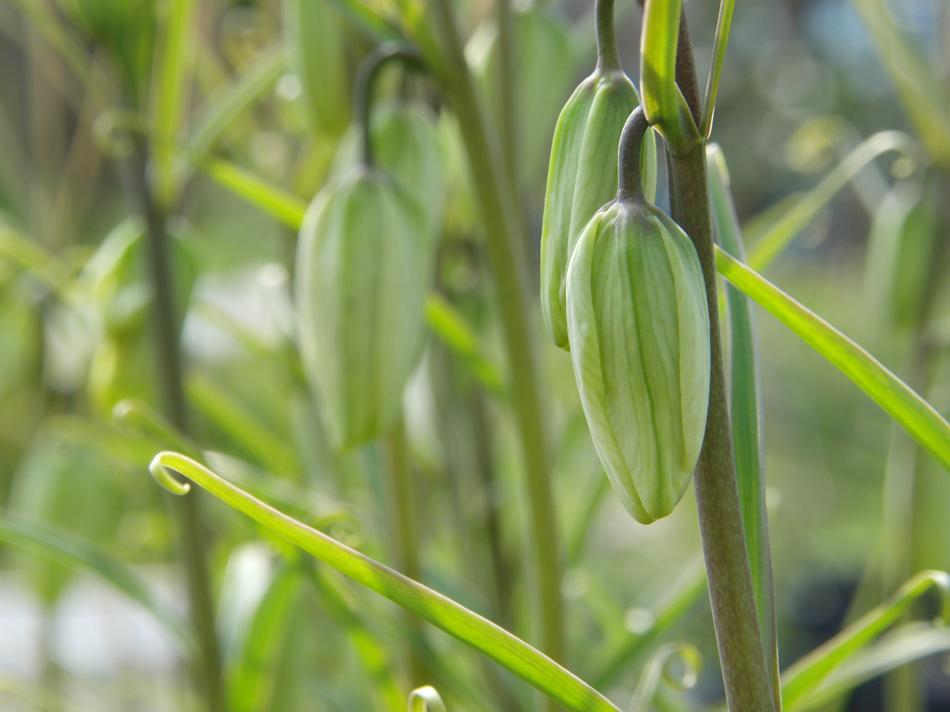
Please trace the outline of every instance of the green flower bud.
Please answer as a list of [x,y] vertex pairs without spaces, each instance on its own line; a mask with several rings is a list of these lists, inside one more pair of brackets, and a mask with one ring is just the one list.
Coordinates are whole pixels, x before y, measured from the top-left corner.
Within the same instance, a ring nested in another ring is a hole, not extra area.
[[[390,103],[374,108],[371,120],[371,136],[375,164],[394,178],[400,186],[418,205],[425,219],[426,234],[434,238],[438,233],[441,224],[445,187],[441,144],[432,111],[420,104]],[[360,130],[352,126],[342,141],[335,157],[332,175],[341,177],[360,160]]]
[[418,207],[393,179],[379,170],[360,168],[318,193],[306,216],[298,244],[296,302],[299,340],[308,379],[320,399],[325,422],[336,446],[347,448],[367,442],[386,432],[398,417],[404,388],[419,355],[424,331],[424,306],[432,271],[431,241],[425,236],[425,219]]
[[865,280],[869,294],[869,300],[888,316],[893,324],[904,327],[912,326],[921,314],[931,270],[931,261],[936,258],[938,232],[936,203],[933,187],[916,183],[902,183],[893,189],[881,203],[875,215],[870,231]]
[[646,524],[670,513],[686,490],[701,449],[706,421],[710,376],[709,320],[702,273],[697,255],[689,238],[669,217],[642,199],[617,198],[595,214],[579,238],[567,272],[567,322],[573,366],[583,408],[597,453],[624,505],[636,520]]
[[565,349],[569,348],[566,318],[565,289],[567,265],[580,232],[597,210],[615,195],[617,187],[618,142],[624,123],[638,103],[637,93],[629,79],[619,70],[603,72],[599,69],[578,86],[561,111],[554,133],[545,196],[541,238],[541,300],[544,319],[548,333],[556,345]]

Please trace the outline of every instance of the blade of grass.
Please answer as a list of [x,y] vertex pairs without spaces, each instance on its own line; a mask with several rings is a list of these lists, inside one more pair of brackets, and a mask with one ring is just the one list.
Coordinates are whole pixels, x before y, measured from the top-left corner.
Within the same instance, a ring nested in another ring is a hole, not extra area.
[[472,374],[490,394],[501,395],[506,391],[506,385],[497,365],[490,360],[481,347],[476,333],[457,309],[440,295],[433,293],[426,302],[426,319],[429,326],[439,339],[455,353],[466,365]]
[[73,533],[45,523],[23,520],[6,512],[0,519],[0,541],[28,550],[75,570],[93,574],[149,612],[184,649],[192,650],[196,641],[184,621],[163,603],[159,601],[134,571],[122,562],[79,538]]
[[307,206],[304,200],[273,186],[256,175],[228,161],[222,160],[213,160],[201,164],[201,168],[216,182],[288,227],[299,231]]
[[950,574],[938,571],[923,571],[908,581],[889,599],[871,611],[833,638],[798,661],[783,674],[782,694],[783,702],[791,709],[797,701],[819,685],[834,670],[864,648],[891,625],[899,620],[915,601],[932,589],[938,589],[942,598],[941,616],[945,624],[950,618]]
[[[677,643],[661,646],[648,660],[628,708],[632,712],[639,712],[654,708],[655,699],[663,682],[680,690],[685,690],[695,685],[701,664],[701,658],[697,649],[689,644]],[[678,660],[683,668],[677,675],[672,674],[668,667],[672,662]]]
[[198,373],[191,373],[186,380],[186,392],[194,408],[234,441],[236,446],[266,468],[270,469],[277,475],[298,475],[302,469],[292,449],[284,447],[284,441],[279,434],[274,432],[251,413],[223,387],[205,375]]
[[854,149],[812,189],[796,200],[773,221],[763,228],[754,227],[748,236],[752,245],[747,263],[758,272],[768,266],[815,217],[843,187],[847,185],[870,162],[885,153],[893,151],[907,155],[912,154],[915,144],[909,135],[898,131],[882,131],[867,138]]
[[228,690],[234,712],[250,712],[272,708],[277,677],[274,673],[279,664],[279,660],[289,628],[293,625],[301,594],[303,580],[299,573],[291,567],[283,566],[277,571],[252,617],[233,670]]
[[[766,506],[761,394],[755,332],[749,301],[734,287],[728,285],[726,294],[729,313],[731,347],[730,352],[730,414],[732,423],[733,447],[741,512],[749,558],[761,638],[773,687],[777,696],[779,687],[779,662],[767,510]],[[716,144],[707,147],[708,175],[711,208],[719,240],[723,249],[741,262],[744,258],[744,246],[731,193],[728,171],[723,153]]]
[[276,81],[287,68],[288,60],[287,52],[282,44],[265,52],[229,84],[218,91],[198,112],[187,146],[188,160],[199,165],[221,137]]
[[716,253],[716,265],[719,272],[736,287],[782,322],[804,341],[851,380],[897,422],[901,424],[917,442],[950,470],[950,424],[927,402],[860,346],[756,272],[717,248]]
[[700,560],[696,560],[689,567],[690,571],[677,586],[665,602],[658,606],[654,612],[651,626],[642,633],[625,638],[617,648],[607,654],[605,662],[600,664],[597,669],[601,671],[594,681],[594,685],[600,688],[608,687],[637,659],[642,655],[667,631],[688,612],[707,590],[706,575]]
[[950,114],[947,110],[950,100],[945,91],[945,85],[935,76],[927,62],[914,50],[909,38],[899,29],[889,9],[883,0],[852,0],[869,30],[880,57],[897,88],[901,101],[929,152],[944,164],[950,163]]
[[[328,612],[345,628],[348,640],[354,649],[363,667],[368,680],[372,682],[373,692],[383,709],[396,710],[401,708],[403,701],[403,694],[398,688],[390,653],[380,641],[375,631],[370,630],[358,613],[355,604],[349,600],[348,592],[337,578],[313,565],[304,567],[310,572],[312,582]],[[308,559],[305,564],[312,564]]]
[[788,712],[798,712],[821,707],[868,681],[916,660],[937,654],[950,652],[950,630],[943,626],[926,623],[915,623],[901,626],[864,650],[856,654],[832,673],[811,692],[799,698],[798,702],[788,708]]
[[720,81],[731,31],[732,20],[734,11],[734,0],[721,0],[715,33],[713,56],[706,87],[700,132],[705,139],[709,138],[711,134]]
[[186,456],[171,452],[161,452],[154,458],[149,470],[157,481],[175,494],[187,494],[190,484],[176,479],[176,472],[233,508],[359,583],[375,591],[485,654],[558,702],[573,710],[592,712],[616,712],[617,708],[593,688],[534,648],[476,613],[348,547],[323,533],[289,517],[248,494]]

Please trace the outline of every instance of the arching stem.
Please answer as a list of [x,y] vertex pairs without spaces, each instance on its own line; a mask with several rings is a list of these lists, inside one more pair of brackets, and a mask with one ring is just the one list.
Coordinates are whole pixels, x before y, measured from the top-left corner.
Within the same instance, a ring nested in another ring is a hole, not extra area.
[[617,71],[621,70],[621,66],[614,28],[614,0],[596,0],[596,32],[597,54],[597,71],[602,72]]
[[407,69],[425,72],[425,66],[420,55],[409,46],[398,43],[388,43],[382,45],[364,59],[359,68],[355,81],[354,104],[354,114],[359,122],[361,138],[361,161],[364,166],[371,168],[374,164],[374,155],[371,131],[371,105],[376,81],[383,67],[392,62],[403,65]]
[[624,125],[620,138],[618,168],[618,200],[643,202],[645,198],[643,191],[641,176],[641,148],[649,125],[642,107],[638,106],[631,114]]

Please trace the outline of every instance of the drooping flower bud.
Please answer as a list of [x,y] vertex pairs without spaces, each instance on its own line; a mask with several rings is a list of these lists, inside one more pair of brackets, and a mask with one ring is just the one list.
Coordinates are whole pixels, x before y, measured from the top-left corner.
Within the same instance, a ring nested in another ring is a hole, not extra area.
[[569,348],[566,320],[565,285],[567,265],[580,232],[596,211],[615,195],[617,187],[617,146],[624,123],[639,101],[636,91],[628,78],[620,71],[603,72],[599,69],[580,84],[567,102],[558,119],[553,141],[545,196],[541,238],[541,302],[546,329],[556,345],[565,349]]
[[[709,318],[701,266],[693,244],[674,221],[644,199],[639,189],[630,190],[637,176],[624,178],[624,169],[639,172],[639,155],[626,161],[621,144],[621,186],[616,199],[597,212],[584,229],[572,254],[567,275],[567,323],[573,366],[583,408],[597,453],[624,505],[636,520],[646,524],[670,513],[686,490],[699,454],[705,430],[710,380]],[[643,114],[638,109],[631,121]]]
[[[614,197],[617,190],[618,144],[625,122],[639,102],[637,92],[621,67],[614,35],[612,0],[598,0],[596,7],[597,25],[597,64],[594,72],[576,88],[559,115],[552,144],[545,195],[541,239],[541,301],[545,325],[549,335],[559,348],[569,349],[566,319],[565,289],[567,266],[579,234],[597,210]],[[642,183],[648,199],[652,199],[655,189],[655,146],[653,134],[646,135]]]
[[[441,222],[445,192],[445,185],[441,143],[432,113],[426,106],[412,103],[386,103],[374,108],[370,122],[375,164],[395,178],[400,187],[418,204],[426,220],[426,235],[437,235]],[[354,126],[345,136],[337,152],[332,173],[337,176],[345,174],[360,160],[360,130]]]
[[418,206],[390,176],[376,169],[361,167],[319,193],[310,207],[300,234],[297,258],[296,305],[300,345],[308,379],[319,397],[325,421],[336,446],[347,448],[362,444],[386,432],[398,417],[403,391],[421,349],[424,326],[424,302],[431,279],[431,245],[425,233],[424,218]]

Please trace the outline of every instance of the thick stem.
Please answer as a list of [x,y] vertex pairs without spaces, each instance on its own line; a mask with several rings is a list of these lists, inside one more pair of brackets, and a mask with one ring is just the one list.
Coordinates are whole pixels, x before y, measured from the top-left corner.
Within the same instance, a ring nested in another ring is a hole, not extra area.
[[713,247],[706,190],[704,147],[700,146],[689,154],[673,158],[673,191],[677,192],[679,209],[673,216],[694,242],[703,268],[710,322],[711,380],[707,427],[695,477],[695,491],[714,622],[728,705],[732,712],[762,712],[776,709],[766,670],[756,617],[750,569],[740,513],[733,459],[719,326]]
[[641,174],[641,149],[644,137],[649,126],[642,106],[637,106],[626,121],[620,136],[618,166],[618,200],[644,201]]
[[378,48],[364,59],[360,66],[355,80],[354,101],[354,114],[359,122],[361,142],[361,159],[364,166],[370,167],[374,166],[374,154],[372,142],[371,119],[371,107],[376,81],[383,67],[391,62],[399,63],[408,69],[424,70],[424,66],[418,53],[410,47],[397,43],[387,43]]
[[512,397],[527,482],[535,571],[535,590],[542,627],[542,648],[551,658],[564,662],[564,649],[560,548],[551,486],[548,446],[532,336],[534,332],[527,304],[524,252],[519,242],[510,195],[500,189],[504,184],[495,147],[490,142],[483,113],[463,53],[460,36],[449,0],[438,0],[434,5],[435,22],[444,43],[445,64],[443,88],[457,115],[484,224],[487,252],[494,280],[512,386]]
[[[671,156],[671,192],[675,195],[673,217],[693,241],[701,264],[705,283],[710,323],[711,382],[707,426],[695,477],[695,490],[711,605],[727,701],[731,712],[764,712],[777,709],[776,698],[769,681],[757,621],[751,574],[740,512],[732,448],[720,333],[714,251],[706,176],[705,149],[701,143],[687,153]],[[692,53],[684,18],[677,57],[677,81],[692,112],[698,117],[700,106]]]
[[614,23],[614,0],[596,0],[596,33],[597,55],[597,70],[603,73],[622,70],[615,34]]
[[[187,434],[189,430],[183,380],[179,336],[179,321],[175,313],[173,279],[165,217],[155,201],[147,176],[147,150],[140,139],[129,167],[128,191],[146,225],[148,262],[153,292],[153,331],[160,389],[164,399],[164,408],[169,419],[180,432]],[[222,712],[228,708],[223,686],[222,669],[207,562],[206,543],[208,539],[201,510],[201,497],[176,498],[170,504],[177,526],[188,595],[190,620],[199,640],[198,656],[193,671],[204,693],[206,708],[211,712]]]

